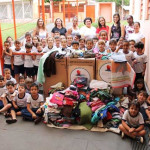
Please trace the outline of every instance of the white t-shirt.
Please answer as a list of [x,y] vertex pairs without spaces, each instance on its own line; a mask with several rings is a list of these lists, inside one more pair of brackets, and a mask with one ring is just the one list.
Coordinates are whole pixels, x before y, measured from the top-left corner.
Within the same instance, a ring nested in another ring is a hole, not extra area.
[[25,55],[24,58],[24,67],[28,68],[32,68],[33,67],[33,63],[32,56],[30,55]]
[[39,95],[37,99],[36,100],[31,97],[33,96],[29,95],[27,99],[27,103],[31,104],[31,108],[39,108],[40,107],[40,103],[44,101],[43,98],[44,97],[40,94],[37,95]]
[[80,33],[82,37],[83,35],[86,39],[89,38],[94,38],[96,35],[96,28],[92,26],[89,28],[85,26],[84,26],[80,28]]
[[9,102],[12,102],[10,101],[14,100],[15,97],[18,93],[19,92],[15,90],[13,93],[10,93],[7,91],[4,93],[3,94],[1,97],[6,97]]
[[4,64],[11,65],[11,56],[5,54],[4,57]]
[[59,49],[55,46],[53,46],[50,50],[47,45],[43,50],[43,54],[44,53],[57,49],[55,50]]
[[34,66],[39,66],[39,64],[40,60],[43,55],[36,55],[36,57],[34,61]]
[[129,35],[134,33],[134,25],[131,26],[127,25],[125,27],[125,39],[128,40],[129,36]]
[[129,126],[133,127],[137,127],[144,124],[144,120],[142,114],[140,112],[136,115],[138,116],[133,117],[130,115],[129,110],[126,110],[123,115],[122,120],[126,121]]
[[[24,61],[22,55],[14,55],[14,65],[15,65],[19,66],[24,64]],[[11,50],[16,53],[25,53],[25,50],[21,49],[19,51],[15,49]]]
[[134,56],[137,62],[138,63],[134,64],[133,68],[136,73],[142,73],[144,71],[144,67],[143,64],[147,63],[147,55],[143,54],[142,55],[138,55],[137,52],[134,52]]
[[17,84],[16,79],[11,76],[11,78],[10,79],[6,79],[6,83],[9,81],[11,81],[15,84]]
[[6,89],[7,91],[6,86],[2,86],[4,87],[0,87],[0,98],[5,92],[6,94]]
[[17,106],[20,107],[26,107],[27,105],[27,99],[30,94],[26,93],[25,94],[23,98],[19,98],[19,94],[16,95],[14,99],[14,101],[15,101]]
[[128,40],[134,40],[136,43],[141,41],[144,37],[144,35],[140,32],[136,33],[129,34]]
[[123,49],[120,49],[119,52],[124,54],[128,63],[132,66],[132,62],[135,58],[133,52],[129,50],[128,54],[123,53]]

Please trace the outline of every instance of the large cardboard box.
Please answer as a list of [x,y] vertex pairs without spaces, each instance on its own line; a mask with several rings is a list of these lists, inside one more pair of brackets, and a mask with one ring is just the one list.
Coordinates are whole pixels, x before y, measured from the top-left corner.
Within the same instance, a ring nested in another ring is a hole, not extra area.
[[61,59],[57,59],[55,60],[56,62],[56,75],[51,75],[51,77],[45,77],[45,83],[43,85],[44,96],[48,96],[48,91],[50,87],[51,86],[57,84],[58,82],[62,82],[63,83],[65,88],[66,88],[68,84],[67,81],[68,81],[67,76],[67,59],[65,58]]
[[87,59],[83,58],[69,58],[67,59],[68,73],[68,87],[71,84],[78,75],[77,76],[77,72],[80,72],[81,76],[87,77],[88,79],[88,83],[93,79],[95,79],[95,58],[85,58]]
[[104,60],[96,59],[96,80],[103,81],[109,83],[111,82],[111,61],[109,60]]

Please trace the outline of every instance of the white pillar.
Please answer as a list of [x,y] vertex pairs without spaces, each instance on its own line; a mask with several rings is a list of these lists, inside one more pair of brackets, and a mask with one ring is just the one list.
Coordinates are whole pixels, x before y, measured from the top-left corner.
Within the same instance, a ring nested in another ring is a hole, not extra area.
[[11,5],[9,4],[7,4],[6,8],[7,6],[7,15],[8,19],[12,19],[12,15],[11,17],[12,12]]

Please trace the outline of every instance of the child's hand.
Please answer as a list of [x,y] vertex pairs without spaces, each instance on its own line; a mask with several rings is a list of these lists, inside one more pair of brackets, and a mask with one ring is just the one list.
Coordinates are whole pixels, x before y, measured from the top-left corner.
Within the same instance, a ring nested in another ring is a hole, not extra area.
[[18,109],[18,106],[16,105],[13,106],[15,107],[13,108]]
[[36,112],[36,113],[40,114],[41,112],[41,108],[39,108]]
[[135,65],[137,62],[136,58],[133,62]]
[[150,106],[148,106],[148,110],[150,111]]
[[130,128],[129,131],[131,133],[135,131],[135,128]]
[[145,76],[145,72],[146,71],[142,72],[142,76]]
[[34,114],[32,114],[32,118],[35,119],[38,117]]

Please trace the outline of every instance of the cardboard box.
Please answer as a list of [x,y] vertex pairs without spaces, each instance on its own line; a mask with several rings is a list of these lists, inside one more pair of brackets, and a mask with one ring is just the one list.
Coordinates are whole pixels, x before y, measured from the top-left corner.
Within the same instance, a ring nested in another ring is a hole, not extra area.
[[96,80],[103,81],[109,83],[111,82],[111,61],[109,60],[104,60],[96,59]]
[[50,87],[51,86],[57,84],[58,82],[62,82],[63,83],[65,88],[66,88],[68,84],[67,81],[67,59],[65,58],[61,59],[57,59],[55,60],[56,62],[56,75],[51,75],[51,77],[45,77],[45,83],[43,85],[44,96],[48,96],[48,91]]
[[81,76],[87,77],[88,79],[88,83],[93,79],[95,79],[95,58],[85,58],[87,59],[83,58],[69,58],[67,59],[68,73],[68,86],[70,86],[70,85],[78,75],[77,76],[77,71],[79,70],[81,74]]

